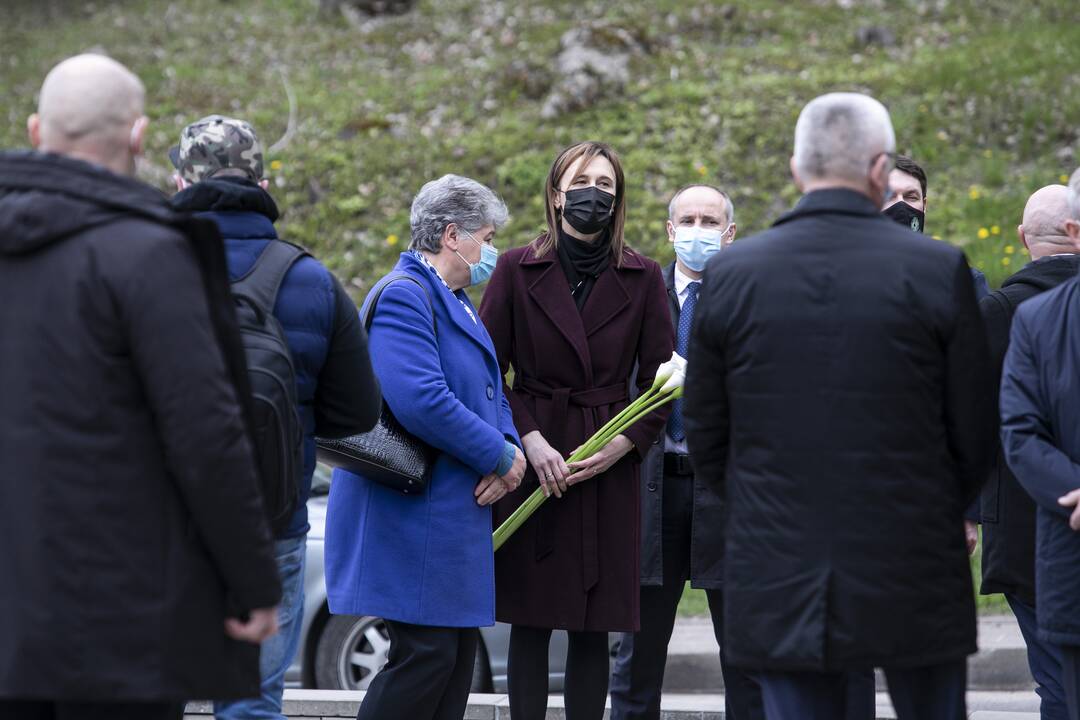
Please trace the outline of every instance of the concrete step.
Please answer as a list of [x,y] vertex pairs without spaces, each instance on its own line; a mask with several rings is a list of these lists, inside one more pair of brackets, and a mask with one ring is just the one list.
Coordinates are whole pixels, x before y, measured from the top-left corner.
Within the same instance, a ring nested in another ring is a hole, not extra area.
[[[355,717],[360,703],[364,697],[364,692],[289,689],[285,691],[284,713],[291,720],[332,720]],[[1031,692],[976,692],[968,692],[968,719],[973,720],[1038,720],[1038,698]],[[673,694],[663,696],[661,720],[724,720],[723,694],[698,694],[685,695]],[[463,720],[510,720],[509,703],[506,695],[487,695],[473,694]],[[213,713],[208,702],[191,702],[186,709],[185,720],[207,720]],[[877,720],[895,720],[896,716],[885,693],[878,694]],[[564,720],[563,701],[561,695],[551,695],[546,720]]]
[[[968,659],[968,690],[1003,691],[1033,690],[1034,684],[1027,662],[1026,647],[1014,617],[1010,615],[980,617],[978,624],[979,651]],[[719,648],[714,636],[711,621],[708,617],[682,617],[677,620],[669,646],[664,685],[664,693],[705,693],[722,692],[723,684],[720,671]],[[878,689],[885,690],[884,678],[878,673]]]

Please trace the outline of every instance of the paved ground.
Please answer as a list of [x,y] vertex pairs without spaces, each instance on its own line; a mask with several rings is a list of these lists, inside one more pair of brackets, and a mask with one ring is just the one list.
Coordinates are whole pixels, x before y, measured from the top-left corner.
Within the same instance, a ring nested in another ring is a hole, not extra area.
[[[355,717],[358,706],[363,696],[363,692],[336,691],[286,690],[284,711],[291,720],[332,720]],[[1032,693],[1002,692],[970,692],[968,696],[969,720],[1038,720],[1037,698]],[[665,695],[662,704],[662,720],[724,720],[722,694],[692,694],[688,695]],[[506,695],[472,695],[464,720],[511,720]],[[209,720],[210,706],[206,703],[190,703],[185,716],[186,720]],[[561,696],[551,696],[546,720],[564,720]],[[877,720],[895,720],[895,716],[885,694],[879,694]]]

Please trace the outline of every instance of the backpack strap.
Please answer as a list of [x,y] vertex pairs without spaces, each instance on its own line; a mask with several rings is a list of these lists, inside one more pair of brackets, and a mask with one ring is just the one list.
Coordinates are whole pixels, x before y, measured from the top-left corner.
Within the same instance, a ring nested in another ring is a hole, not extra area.
[[382,293],[391,283],[401,280],[409,281],[421,288],[426,298],[431,313],[433,330],[437,339],[437,322],[430,295],[425,287],[413,277],[404,273],[391,273],[382,279],[375,287],[369,299],[366,304],[363,319],[365,330],[369,331],[374,317],[376,307]]
[[272,313],[281,284],[289,269],[301,258],[310,255],[305,250],[288,242],[277,240],[271,240],[248,272],[231,284],[233,292],[250,300],[266,313]]

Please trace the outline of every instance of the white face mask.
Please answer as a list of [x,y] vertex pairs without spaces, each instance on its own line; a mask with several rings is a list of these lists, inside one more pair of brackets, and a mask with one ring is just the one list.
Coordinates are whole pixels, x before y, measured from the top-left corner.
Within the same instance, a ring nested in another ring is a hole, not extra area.
[[695,272],[701,272],[704,268],[708,258],[723,248],[723,239],[733,226],[729,224],[724,230],[710,229],[694,226],[678,226],[675,230],[674,247],[679,258],[687,268]]

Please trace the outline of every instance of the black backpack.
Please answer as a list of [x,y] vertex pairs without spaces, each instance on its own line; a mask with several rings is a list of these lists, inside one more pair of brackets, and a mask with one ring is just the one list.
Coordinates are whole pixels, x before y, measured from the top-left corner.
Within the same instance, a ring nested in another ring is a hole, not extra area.
[[252,431],[263,499],[274,536],[285,530],[298,504],[303,470],[303,431],[298,411],[298,396],[293,358],[282,327],[273,312],[280,286],[286,274],[295,262],[309,253],[284,241],[274,240],[269,243],[248,272],[231,284],[252,393],[254,426]]

